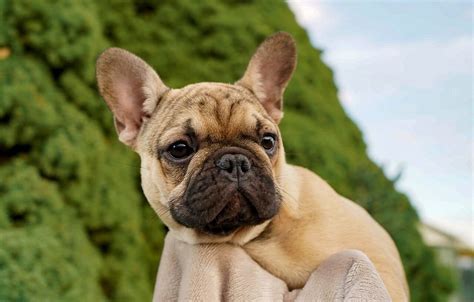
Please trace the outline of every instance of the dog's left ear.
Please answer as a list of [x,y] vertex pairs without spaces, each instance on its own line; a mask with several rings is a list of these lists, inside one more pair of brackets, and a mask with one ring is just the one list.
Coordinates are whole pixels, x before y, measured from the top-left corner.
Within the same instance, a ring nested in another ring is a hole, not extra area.
[[96,73],[99,90],[106,102],[109,108],[114,113],[114,122],[120,141],[129,146],[135,148],[137,136],[145,119],[151,115],[161,97],[169,88],[163,83],[158,75],[151,66],[135,55],[123,49],[117,48],[109,48],[100,55],[97,61],[96,68]]
[[279,32],[267,38],[259,47],[251,59],[244,76],[236,83],[249,89],[255,94],[272,119],[278,124],[283,116],[282,109],[282,100],[284,91],[291,77],[296,65],[296,49],[295,42],[291,35],[283,32]]

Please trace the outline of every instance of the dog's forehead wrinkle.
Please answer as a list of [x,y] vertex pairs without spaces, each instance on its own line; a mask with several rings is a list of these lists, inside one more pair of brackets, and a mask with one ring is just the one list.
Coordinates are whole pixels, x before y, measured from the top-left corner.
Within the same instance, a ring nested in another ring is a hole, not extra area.
[[260,133],[262,126],[262,122],[256,114],[253,114],[253,118],[254,117],[256,121],[255,128],[256,135],[259,136],[260,134]]
[[231,84],[206,82],[188,85],[180,89],[181,91],[179,97],[186,96],[190,98],[196,98],[198,95],[211,96],[219,100],[231,99],[235,99],[240,98],[255,101],[257,101],[256,97],[253,94],[243,87]]
[[190,118],[188,118],[185,123],[184,126],[184,130],[185,128],[186,135],[191,136],[195,136],[195,130],[192,126],[192,119]]
[[253,94],[244,88],[235,85],[220,83],[199,83],[189,85],[182,88],[168,91],[151,118],[147,126],[152,136],[147,141],[149,151],[156,153],[156,144],[163,146],[188,135],[196,138],[198,143],[204,142],[205,144],[226,143],[237,139],[245,142],[251,140],[258,143],[261,128],[266,127],[269,123],[260,104]]

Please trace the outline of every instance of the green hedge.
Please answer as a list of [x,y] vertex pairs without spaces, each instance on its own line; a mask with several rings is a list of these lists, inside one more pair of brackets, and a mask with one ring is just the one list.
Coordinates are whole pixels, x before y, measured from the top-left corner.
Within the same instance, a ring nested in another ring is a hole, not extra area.
[[321,51],[312,47],[305,32],[298,24],[285,3],[273,1],[167,1],[123,0],[103,1],[81,0],[73,1],[8,0],[0,2],[0,46],[12,52],[0,62],[0,301],[90,301],[111,300],[150,301],[165,229],[142,197],[138,176],[139,165],[137,156],[117,142],[110,113],[97,93],[94,74],[95,57],[108,46],[119,46],[138,54],[154,66],[168,86],[177,87],[200,81],[233,82],[241,76],[254,49],[268,35],[280,29],[292,33],[298,42],[299,64],[295,75],[286,93],[286,110],[282,128],[289,160],[315,170],[340,192],[362,204],[391,234],[399,247],[407,273],[414,301],[442,301],[452,290],[454,285],[450,272],[436,262],[432,251],[423,244],[416,228],[418,217],[406,196],[395,190],[394,183],[368,158],[361,132],[345,113],[338,100],[332,72],[321,60]]

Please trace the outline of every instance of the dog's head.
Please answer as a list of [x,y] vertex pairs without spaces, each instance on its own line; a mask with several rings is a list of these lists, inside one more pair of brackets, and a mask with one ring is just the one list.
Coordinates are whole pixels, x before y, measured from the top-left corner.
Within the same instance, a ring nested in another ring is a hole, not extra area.
[[282,95],[295,67],[296,61],[295,43],[287,33],[277,33],[264,41],[253,56],[243,77],[234,84],[210,83],[198,83],[178,89],[168,89],[153,69],[138,57],[122,49],[112,48],[102,53],[97,62],[97,75],[99,90],[114,115],[115,126],[121,141],[135,150],[141,157],[142,186],[147,199],[161,218],[172,230],[192,235],[191,241],[200,241],[198,238],[227,239],[240,232],[247,240],[262,229],[279,210],[281,199],[278,183],[279,168],[284,162],[283,147],[278,125],[282,115]]

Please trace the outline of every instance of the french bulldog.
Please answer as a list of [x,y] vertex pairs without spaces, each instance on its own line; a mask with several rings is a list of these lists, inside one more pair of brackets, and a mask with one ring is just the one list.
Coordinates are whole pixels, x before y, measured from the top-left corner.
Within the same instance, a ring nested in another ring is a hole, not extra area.
[[204,82],[173,89],[166,86],[152,67],[134,54],[119,48],[108,48],[98,57],[96,72],[99,90],[113,114],[119,140],[139,154],[141,161],[141,179],[143,191],[149,203],[174,236],[188,243],[230,242],[243,247],[246,252],[266,270],[286,282],[290,289],[301,288],[320,263],[333,254],[346,249],[356,249],[365,253],[374,264],[394,301],[408,301],[408,288],[399,254],[393,241],[385,230],[360,206],[336,193],[327,183],[311,171],[287,163],[280,131],[278,125],[283,116],[282,107],[283,94],[296,66],[296,45],[291,35],[281,32],[269,37],[260,45],[251,59],[242,78],[233,84]]

